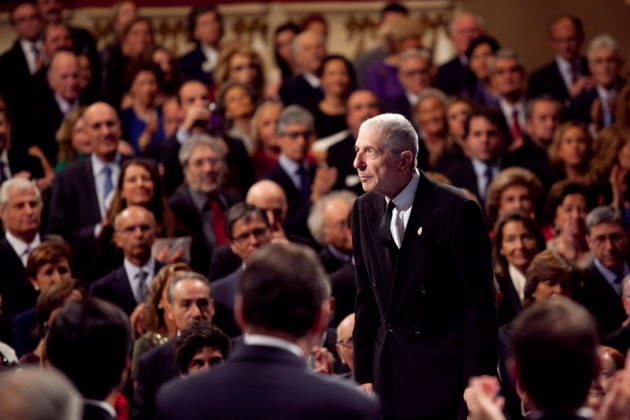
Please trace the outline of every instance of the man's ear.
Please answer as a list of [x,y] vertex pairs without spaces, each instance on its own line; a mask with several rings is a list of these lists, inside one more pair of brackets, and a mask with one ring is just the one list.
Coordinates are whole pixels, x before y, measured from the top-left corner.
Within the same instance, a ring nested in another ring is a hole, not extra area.
[[174,321],[174,317],[172,308],[171,304],[167,301],[164,307],[165,314],[168,319],[172,321]]
[[409,171],[409,169],[414,158],[414,157],[411,151],[405,150],[399,156],[400,161],[399,162],[399,172],[402,173]]

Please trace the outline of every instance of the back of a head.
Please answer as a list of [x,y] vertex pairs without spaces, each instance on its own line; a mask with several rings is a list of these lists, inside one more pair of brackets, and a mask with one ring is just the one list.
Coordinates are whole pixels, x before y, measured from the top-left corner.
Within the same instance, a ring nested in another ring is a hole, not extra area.
[[596,377],[598,364],[596,350],[598,343],[598,334],[594,320],[585,308],[567,298],[559,297],[534,305],[523,311],[515,321],[511,344],[513,357],[516,363],[517,374],[520,387],[527,395],[536,409],[551,411],[576,409],[584,405],[592,380]]
[[122,375],[126,365],[131,343],[131,329],[128,318],[121,309],[105,301],[90,298],[80,301],[70,301],[58,312],[50,328],[46,348],[46,355],[51,364],[64,373],[75,385],[85,398],[99,400],[103,400],[120,384]]
[[282,333],[295,338],[302,338],[316,324],[324,301],[330,297],[330,286],[325,272],[314,251],[308,247],[295,244],[270,244],[258,250],[250,259],[241,277],[238,289],[242,299],[244,322],[252,328]]

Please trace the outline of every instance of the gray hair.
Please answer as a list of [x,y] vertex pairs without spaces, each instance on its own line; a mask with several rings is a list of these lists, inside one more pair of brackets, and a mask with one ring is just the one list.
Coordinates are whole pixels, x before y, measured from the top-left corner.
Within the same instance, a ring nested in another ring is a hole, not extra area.
[[459,18],[464,17],[472,17],[475,21],[476,19],[477,24],[481,30],[485,30],[485,21],[483,17],[477,14],[475,14],[464,12],[459,12],[455,14],[454,14],[449,24],[448,28],[449,34],[453,34],[453,28],[454,24]]
[[71,382],[65,376],[55,369],[46,369],[27,367],[0,375],[0,411],[4,420],[78,420],[82,419],[83,399]]
[[495,66],[496,60],[501,59],[512,59],[516,61],[518,66],[523,73],[525,69],[524,63],[520,55],[514,50],[508,49],[503,48],[498,50],[493,56],[489,58],[487,63],[489,74],[493,75],[495,71]]
[[407,150],[411,152],[413,156],[413,160],[410,166],[410,170],[414,171],[417,165],[417,157],[419,145],[418,136],[416,131],[413,126],[406,118],[399,114],[389,113],[385,113],[366,120],[361,126],[359,132],[368,132],[368,136],[374,136],[376,135],[380,137],[380,145],[389,155],[397,155]]
[[402,63],[409,59],[416,58],[421,58],[428,62],[431,67],[432,65],[432,54],[428,49],[424,48],[419,48],[417,49],[409,49],[402,52],[399,58],[398,63],[399,68],[402,64]]
[[599,206],[589,212],[585,220],[586,232],[590,234],[591,229],[596,226],[606,223],[617,224],[625,228],[623,216],[620,210],[609,206]]
[[607,34],[600,34],[592,39],[589,43],[586,52],[588,60],[590,61],[592,60],[592,56],[595,52],[600,50],[609,49],[614,52],[615,56],[620,57],[620,50],[618,42],[614,38]]
[[338,200],[345,202],[353,206],[357,198],[356,194],[350,191],[344,190],[346,191],[335,191],[327,194],[318,199],[311,208],[307,221],[307,225],[312,236],[320,245],[325,245],[323,241],[324,219],[324,210],[329,203],[333,201]]
[[418,101],[416,107],[425,100],[429,98],[434,98],[438,99],[445,109],[449,98],[444,92],[436,88],[427,88],[422,90],[418,96]]
[[292,52],[294,55],[298,53],[298,49],[299,45],[303,38],[310,36],[314,36],[318,37],[321,42],[325,45],[325,39],[324,35],[316,31],[312,30],[306,30],[301,32],[294,36],[292,40],[291,47]]
[[40,192],[36,185],[32,181],[19,177],[14,177],[4,182],[0,188],[0,209],[5,209],[8,204],[8,200],[9,190],[18,190],[22,191],[27,190],[32,190],[34,191],[38,201],[41,206],[42,201]]
[[194,149],[200,146],[208,146],[217,154],[218,158],[223,161],[225,157],[225,150],[217,138],[211,136],[206,134],[200,134],[198,135],[194,135],[185,142],[180,149],[178,156],[179,161],[182,168],[185,168]]
[[294,124],[302,124],[307,126],[311,131],[314,127],[314,119],[311,113],[306,109],[298,105],[291,105],[283,109],[278,119],[276,130],[277,134],[280,135],[284,134],[287,126]]
[[283,107],[282,102],[274,99],[269,99],[262,102],[256,109],[254,113],[250,122],[250,135],[256,145],[260,142],[258,130],[258,124],[262,113],[268,109],[274,107],[279,107],[281,111]]
[[177,275],[172,279],[167,290],[167,302],[172,305],[173,301],[173,291],[176,285],[180,282],[186,280],[197,280],[203,282],[207,286],[209,293],[210,298],[212,298],[211,286],[208,278],[199,273],[191,271],[189,271]]
[[541,95],[533,97],[527,100],[525,108],[525,113],[526,119],[531,120],[533,114],[533,110],[537,102],[552,102],[557,108],[559,113],[561,113],[563,109],[562,103],[550,95],[548,94],[541,94]]

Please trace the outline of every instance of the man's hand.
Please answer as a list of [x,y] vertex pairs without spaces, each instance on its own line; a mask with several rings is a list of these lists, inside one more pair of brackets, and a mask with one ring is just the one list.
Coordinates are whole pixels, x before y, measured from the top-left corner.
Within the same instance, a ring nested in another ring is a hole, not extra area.
[[572,85],[569,91],[570,98],[575,98],[583,91],[587,91],[593,88],[594,84],[592,76],[582,76]]
[[210,121],[211,113],[207,107],[201,104],[192,104],[187,110],[184,116],[184,119],[180,128],[184,130],[189,132],[197,121]]
[[360,389],[368,395],[373,396],[374,394],[374,388],[373,383],[365,383],[358,386],[359,390]]
[[469,380],[469,384],[464,393],[464,399],[467,405],[469,413],[469,419],[476,420],[505,420],[502,410],[505,403],[505,399],[497,394],[500,390],[500,386],[497,378],[490,376],[481,376],[479,377],[473,377]]

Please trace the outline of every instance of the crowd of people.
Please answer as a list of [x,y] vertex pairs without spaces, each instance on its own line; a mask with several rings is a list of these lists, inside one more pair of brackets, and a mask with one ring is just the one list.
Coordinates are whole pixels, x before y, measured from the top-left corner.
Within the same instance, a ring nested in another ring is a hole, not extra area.
[[[0,417],[94,419],[253,418],[492,418],[630,418],[630,369],[623,366],[630,344],[630,275],[627,225],[630,221],[630,89],[621,74],[622,56],[617,41],[607,34],[588,34],[579,18],[566,13],[553,18],[548,25],[552,61],[529,74],[519,54],[486,32],[482,17],[467,13],[453,15],[448,30],[457,56],[436,67],[430,50],[422,47],[422,27],[402,3],[389,3],[382,9],[379,31],[383,44],[354,58],[327,53],[327,21],[317,13],[274,29],[275,69],[265,68],[261,53],[243,41],[224,38],[221,14],[211,5],[191,9],[186,26],[194,48],[179,58],[155,42],[152,24],[130,0],[117,1],[111,10],[114,41],[99,52],[89,31],[64,24],[60,0],[21,0],[9,12],[17,40],[0,58],[0,216],[4,230],[0,245]],[[28,404],[35,394],[42,397],[42,404]]]

